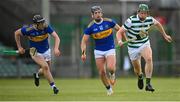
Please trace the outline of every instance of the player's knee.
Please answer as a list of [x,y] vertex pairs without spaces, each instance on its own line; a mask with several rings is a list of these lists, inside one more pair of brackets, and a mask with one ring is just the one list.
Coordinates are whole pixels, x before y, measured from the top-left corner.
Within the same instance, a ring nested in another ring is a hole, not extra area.
[[107,67],[109,71],[115,71],[115,66],[113,65],[108,65]]
[[152,61],[152,57],[148,57],[146,60],[146,63],[151,63]]
[[49,66],[47,65],[42,65],[42,69],[46,71],[49,70]]

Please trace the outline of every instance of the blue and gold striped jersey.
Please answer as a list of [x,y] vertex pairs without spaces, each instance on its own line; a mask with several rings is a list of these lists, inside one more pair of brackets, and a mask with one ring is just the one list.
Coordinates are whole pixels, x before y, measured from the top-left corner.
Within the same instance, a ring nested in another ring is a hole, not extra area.
[[21,28],[21,31],[23,35],[28,37],[29,41],[30,47],[35,47],[39,53],[43,53],[49,49],[48,36],[48,34],[51,34],[54,30],[49,26],[43,30],[39,30],[35,29],[32,25],[28,26],[25,26]]
[[114,43],[113,32],[112,28],[116,25],[116,22],[114,20],[107,18],[103,18],[103,20],[102,21],[98,23],[93,20],[84,31],[84,34],[92,36],[92,37],[95,41],[95,48],[96,50],[105,51],[112,49],[114,49],[114,45],[115,47]]

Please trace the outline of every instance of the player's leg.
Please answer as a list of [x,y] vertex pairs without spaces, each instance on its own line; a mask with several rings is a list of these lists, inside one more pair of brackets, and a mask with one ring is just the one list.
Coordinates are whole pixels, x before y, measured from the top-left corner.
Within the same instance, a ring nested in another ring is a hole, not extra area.
[[141,53],[142,57],[144,58],[146,63],[145,66],[146,81],[146,91],[154,91],[154,90],[151,85],[151,81],[150,83],[151,80],[153,69],[152,52],[152,50],[150,46],[146,46],[142,52]]
[[106,59],[107,67],[109,74],[109,80],[111,85],[113,86],[114,85],[116,80],[115,81],[115,77],[116,63],[116,58],[115,53],[116,55],[115,49],[109,49],[111,50],[106,51],[105,55]]
[[143,89],[144,85],[143,80],[143,75],[141,65],[141,61],[140,48],[128,48],[129,57],[130,57],[134,70],[135,73],[138,77],[138,81],[137,85],[138,83],[138,88],[141,89]]
[[135,60],[131,60],[134,70],[134,73],[138,76],[142,74],[141,63],[141,59],[137,59]]
[[[50,49],[46,51],[43,55],[43,56],[48,64],[48,65],[51,71],[51,50]],[[56,86],[54,82],[51,82],[50,85],[52,88],[54,92],[54,94],[56,94],[60,91],[59,90]],[[50,71],[50,73],[51,73],[51,72]]]
[[43,71],[41,67],[40,67],[38,71],[39,76],[40,75],[43,74]]
[[[59,91],[59,90],[56,86],[54,82],[50,82],[52,83],[49,83],[53,90],[56,95]],[[45,59],[48,60],[47,62],[50,69],[51,69],[51,63],[50,59]]]
[[39,69],[37,73],[33,73],[34,81],[35,85],[38,87],[40,83],[39,81],[40,79],[40,75],[44,74],[43,73],[43,71],[41,67],[39,67]]
[[40,68],[40,72],[41,70],[43,74],[48,81],[50,84],[50,82],[54,82],[54,81],[50,72],[49,65],[48,64],[42,56],[32,56],[32,58],[37,64],[41,66]]
[[143,75],[141,67],[141,59],[139,58],[135,60],[131,60],[134,70],[135,73],[138,77],[138,82],[137,85],[138,83],[138,88],[141,89],[143,89],[144,85],[143,80]]
[[102,81],[105,86],[108,86],[109,84],[106,74],[105,65],[105,58],[96,58],[96,63],[100,77]]
[[105,66],[106,61],[104,57],[100,57],[102,58],[96,58],[96,63],[99,73],[101,80],[106,88],[107,90],[107,94],[110,95],[113,93],[112,88],[111,87],[106,73]]
[[110,82],[112,86],[114,85],[116,80],[115,81],[115,77],[116,63],[116,59],[115,55],[110,55],[106,57],[107,67],[107,68],[109,72],[109,76]]
[[[49,65],[48,64],[44,58],[42,57],[44,56],[32,56],[32,58],[37,64],[41,66],[42,70],[42,72],[44,76],[48,81],[51,86],[54,87],[52,84],[53,83],[54,85],[54,80],[50,71]],[[55,94],[57,94],[56,92]]]

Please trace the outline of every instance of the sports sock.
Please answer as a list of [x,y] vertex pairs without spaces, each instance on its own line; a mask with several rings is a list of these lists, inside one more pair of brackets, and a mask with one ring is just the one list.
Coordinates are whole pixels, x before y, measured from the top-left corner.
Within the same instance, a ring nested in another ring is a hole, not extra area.
[[142,79],[143,78],[143,74],[139,74],[141,75],[138,75],[138,79]]
[[114,77],[115,79],[115,73],[109,73],[110,78],[111,77]]
[[106,86],[106,89],[109,90],[110,89],[110,85]]
[[36,78],[39,78],[39,73],[36,73]]
[[51,81],[50,85],[52,89],[55,87],[56,87],[53,81],[52,83]]
[[146,78],[146,84],[150,84],[151,78]]
[[113,71],[109,71],[109,72],[111,75],[115,73]]

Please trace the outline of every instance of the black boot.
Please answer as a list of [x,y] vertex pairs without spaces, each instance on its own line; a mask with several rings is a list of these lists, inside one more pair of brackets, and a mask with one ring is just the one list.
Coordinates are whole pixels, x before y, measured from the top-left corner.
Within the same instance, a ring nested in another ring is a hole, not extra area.
[[144,86],[143,79],[143,74],[140,74],[138,77],[138,88],[142,90]]
[[57,87],[53,87],[54,94],[58,94],[59,91]]
[[34,83],[38,88],[39,84],[39,78],[40,80],[38,73],[33,73],[34,81]]
[[154,92],[155,90],[152,86],[151,84],[147,84],[145,90],[148,91]]

